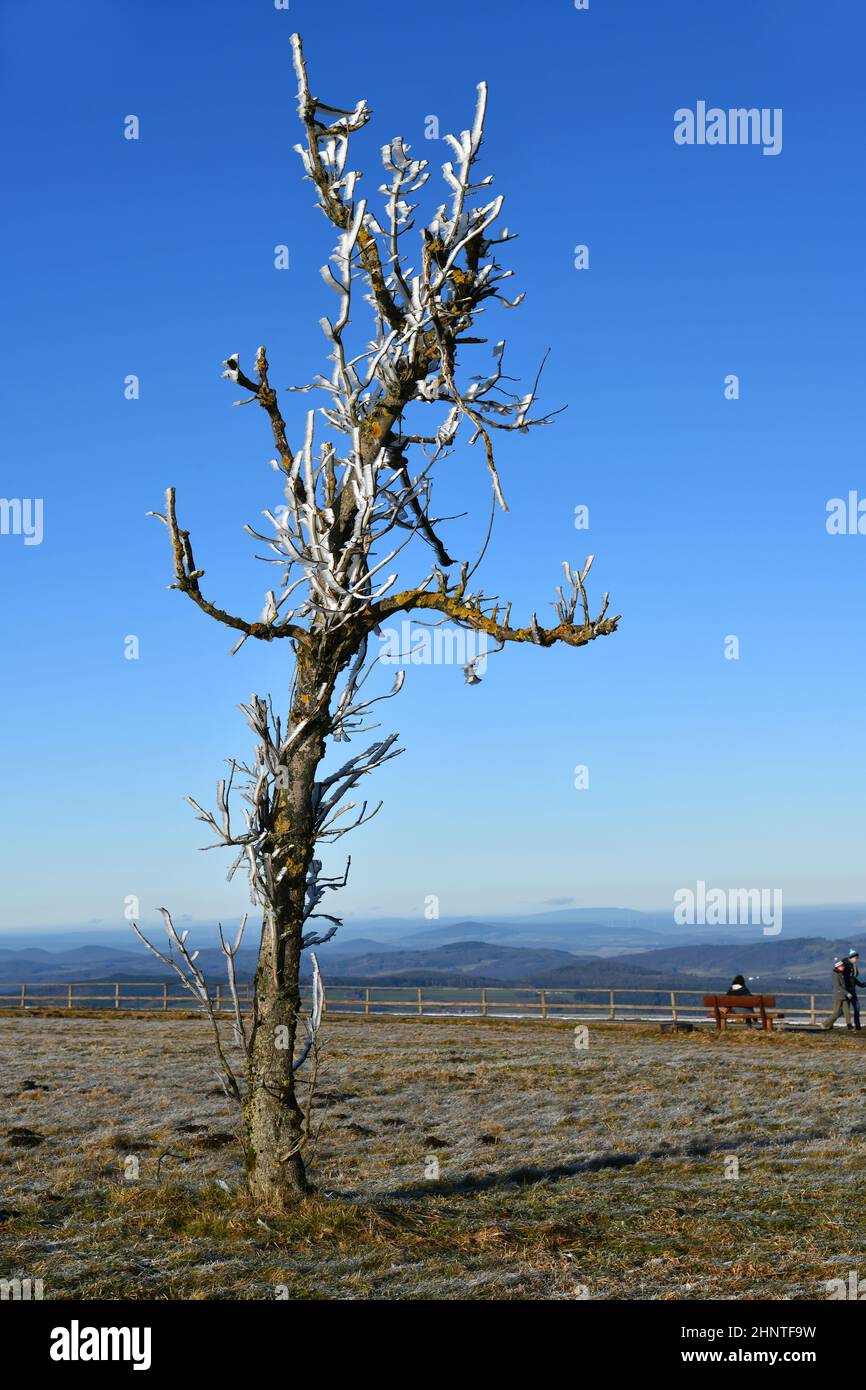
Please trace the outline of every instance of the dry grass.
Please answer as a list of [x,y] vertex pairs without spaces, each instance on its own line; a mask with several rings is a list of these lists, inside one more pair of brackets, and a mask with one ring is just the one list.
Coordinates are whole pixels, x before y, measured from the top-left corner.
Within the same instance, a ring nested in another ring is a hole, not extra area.
[[[825,1297],[824,1281],[866,1269],[866,1233],[857,1219],[866,1137],[866,1119],[855,1105],[861,1042],[850,1035],[662,1035],[652,1026],[591,1025],[589,1050],[577,1051],[567,1024],[329,1019],[320,1075],[319,1115],[325,1120],[312,1171],[319,1194],[290,1217],[262,1222],[245,1199],[236,1123],[212,1074],[206,1030],[198,1020],[0,1017],[0,1277],[43,1277],[46,1297],[239,1299],[300,1298],[569,1298],[636,1299]],[[739,1161],[739,1178],[724,1177],[729,1159]]]

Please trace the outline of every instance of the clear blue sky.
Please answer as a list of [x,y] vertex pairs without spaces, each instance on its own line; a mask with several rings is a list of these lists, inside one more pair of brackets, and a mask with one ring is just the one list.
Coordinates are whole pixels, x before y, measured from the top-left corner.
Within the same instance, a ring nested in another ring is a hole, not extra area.
[[[446,147],[423,138],[426,115],[458,131],[471,120],[475,83],[484,76],[492,89],[485,156],[519,237],[507,251],[526,304],[506,322],[515,362],[526,373],[550,344],[545,405],[570,407],[548,432],[514,440],[500,454],[511,513],[499,522],[485,585],[543,613],[565,559],[596,552],[595,580],[623,617],[620,633],[584,651],[506,651],[473,690],[453,668],[417,669],[384,715],[408,748],[368,789],[386,797],[379,820],[352,839],[353,879],[341,902],[349,916],[420,915],[426,894],[439,894],[442,915],[540,911],[549,900],[664,908],[683,884],[783,887],[787,903],[864,900],[864,536],[827,536],[826,500],[866,486],[864,463],[864,16],[847,0],[731,0],[723,5],[597,0],[581,13],[568,1],[365,5],[292,0],[288,13],[265,1],[46,3],[2,7],[6,317],[2,496],[44,498],[44,543],[0,535],[2,687],[2,926],[121,921],[126,895],[198,918],[234,915],[245,903],[181,798],[209,799],[224,757],[249,748],[236,703],[254,690],[286,695],[289,652],[250,644],[229,660],[230,637],[172,592],[165,532],[144,515],[173,483],[212,597],[257,617],[265,574],[240,526],[279,500],[262,413],[230,408],[238,392],[219,377],[223,357],[267,343],[275,385],[303,381],[326,360],[317,320],[333,303],[317,272],[331,250],[327,228],[300,176],[289,32],[301,30],[317,91],[337,105],[366,97],[376,113],[360,157],[370,194],[379,181],[378,146],[398,131],[437,167]],[[674,144],[674,111],[697,104],[783,108],[783,151]],[[486,502],[480,458],[466,458],[467,498]],[[292,439],[300,437],[305,397],[286,403]],[[273,269],[274,244],[289,244],[291,270]],[[573,530],[574,506],[590,506],[590,532]],[[573,269],[575,244],[590,246],[590,270]],[[726,374],[740,375],[741,399],[724,400]],[[126,115],[140,116],[140,140],[122,138]],[[124,377],[140,376],[140,400],[124,400]],[[589,766],[589,790],[573,788],[574,765]],[[724,660],[726,635],[740,637],[740,660]],[[123,659],[126,635],[140,638],[140,660]]]

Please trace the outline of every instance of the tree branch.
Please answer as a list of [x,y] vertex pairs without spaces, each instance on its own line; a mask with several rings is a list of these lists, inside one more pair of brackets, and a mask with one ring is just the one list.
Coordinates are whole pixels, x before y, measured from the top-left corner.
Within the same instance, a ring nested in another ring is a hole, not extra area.
[[169,587],[187,594],[204,613],[228,627],[241,631],[246,635],[267,641],[287,637],[298,639],[304,638],[307,634],[305,629],[287,622],[275,623],[264,621],[250,622],[230,614],[209,601],[201,593],[199,581],[206,571],[195,567],[189,532],[180,528],[177,523],[175,505],[175,488],[168,487],[165,494],[166,513],[149,512],[164,523],[168,529],[173,553],[175,569],[175,582]]

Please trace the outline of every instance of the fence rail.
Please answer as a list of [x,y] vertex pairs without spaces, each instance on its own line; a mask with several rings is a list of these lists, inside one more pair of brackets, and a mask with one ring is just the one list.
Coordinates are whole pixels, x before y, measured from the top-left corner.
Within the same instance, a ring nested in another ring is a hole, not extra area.
[[[706,1021],[702,998],[713,990],[605,989],[601,988],[565,989],[502,987],[485,988],[385,986],[338,984],[325,995],[325,1012],[330,1014],[471,1018],[603,1019],[609,1021],[641,1020]],[[45,1008],[125,1010],[165,1012],[198,1007],[192,996],[177,985],[163,981],[89,982],[0,982],[0,1010]],[[777,1002],[787,1018],[816,1024],[820,1014],[831,1010],[831,995],[802,992],[776,993]],[[217,984],[213,990],[217,1011],[228,1012],[232,1005],[227,986]],[[252,1006],[252,984],[240,984],[238,990],[242,1009]]]

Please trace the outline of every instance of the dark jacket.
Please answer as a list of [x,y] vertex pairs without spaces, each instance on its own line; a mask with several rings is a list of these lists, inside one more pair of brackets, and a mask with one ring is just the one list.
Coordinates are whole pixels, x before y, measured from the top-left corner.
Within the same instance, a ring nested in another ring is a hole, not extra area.
[[727,992],[728,996],[737,995],[743,995],[751,997],[752,993],[746,985],[732,982]]
[[833,989],[835,995],[847,998],[853,998],[857,983],[854,967],[849,961],[843,960],[840,966],[834,967],[833,974]]

